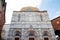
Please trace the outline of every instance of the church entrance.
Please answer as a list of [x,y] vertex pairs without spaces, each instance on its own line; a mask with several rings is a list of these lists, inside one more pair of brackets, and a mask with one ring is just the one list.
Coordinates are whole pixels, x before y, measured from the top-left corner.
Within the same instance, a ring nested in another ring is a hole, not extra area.
[[21,32],[17,31],[15,33],[15,40],[20,40],[21,36]]
[[44,40],[50,40],[48,38],[44,38]]
[[19,40],[19,38],[15,38],[15,40]]
[[29,40],[34,40],[34,38],[29,38]]

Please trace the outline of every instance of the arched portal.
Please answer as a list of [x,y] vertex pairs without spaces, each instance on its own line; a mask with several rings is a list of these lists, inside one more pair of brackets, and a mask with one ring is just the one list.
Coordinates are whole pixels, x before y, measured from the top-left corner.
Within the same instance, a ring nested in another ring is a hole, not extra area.
[[48,33],[49,35],[48,31],[44,31],[43,34],[43,36],[49,36]]
[[44,38],[44,40],[50,40],[48,38]]
[[15,38],[15,40],[19,40],[19,38]]
[[49,32],[48,31],[44,31],[43,34],[44,40],[49,40]]
[[15,33],[15,40],[21,40],[21,32],[17,31]]
[[34,40],[34,35],[35,34],[31,33],[29,35],[29,40]]
[[34,38],[29,38],[29,40],[34,40]]
[[29,31],[28,32],[28,40],[36,40],[37,38],[36,34],[37,34],[35,31],[31,30]]

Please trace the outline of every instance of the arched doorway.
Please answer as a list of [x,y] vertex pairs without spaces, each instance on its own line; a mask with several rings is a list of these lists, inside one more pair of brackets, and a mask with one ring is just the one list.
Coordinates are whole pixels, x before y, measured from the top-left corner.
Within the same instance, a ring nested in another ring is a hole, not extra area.
[[49,32],[48,31],[44,31],[43,34],[44,40],[49,40]]
[[28,40],[36,40],[37,38],[36,34],[38,33],[34,32],[36,31],[30,30],[28,32]]
[[19,38],[15,38],[15,40],[19,40]]
[[21,32],[17,31],[15,33],[15,40],[21,40]]
[[34,40],[34,38],[29,38],[29,40]]
[[29,40],[34,40],[34,35],[35,34],[31,33],[29,35]]
[[48,38],[44,38],[44,40],[50,40]]

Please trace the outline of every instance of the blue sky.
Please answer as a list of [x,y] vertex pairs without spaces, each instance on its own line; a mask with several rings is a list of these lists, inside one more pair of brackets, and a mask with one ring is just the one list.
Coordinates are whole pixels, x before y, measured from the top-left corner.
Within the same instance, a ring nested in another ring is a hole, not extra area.
[[[17,11],[15,10],[20,11],[21,8],[25,6],[33,6],[39,8],[41,10],[47,10],[48,14],[49,14],[50,20],[51,20],[59,16],[60,16],[60,0],[26,0],[28,1],[24,0],[6,0],[7,4],[7,5],[6,9],[7,7],[6,11],[6,24],[10,24],[11,22],[12,15],[13,11]],[[24,2],[25,2],[25,3],[24,4]]]
[[55,18],[59,16],[60,16],[60,0],[43,0],[41,6],[40,5],[40,10],[47,10],[50,18],[50,20]]

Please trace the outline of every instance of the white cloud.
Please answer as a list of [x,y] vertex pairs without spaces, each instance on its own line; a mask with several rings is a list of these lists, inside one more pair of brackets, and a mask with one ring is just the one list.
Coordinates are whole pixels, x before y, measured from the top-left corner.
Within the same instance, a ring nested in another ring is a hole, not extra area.
[[31,6],[39,8],[41,4],[42,0],[6,0],[7,4],[6,15],[6,23],[10,23],[11,20],[10,20],[12,16],[13,10],[20,10],[22,7],[27,6]]

